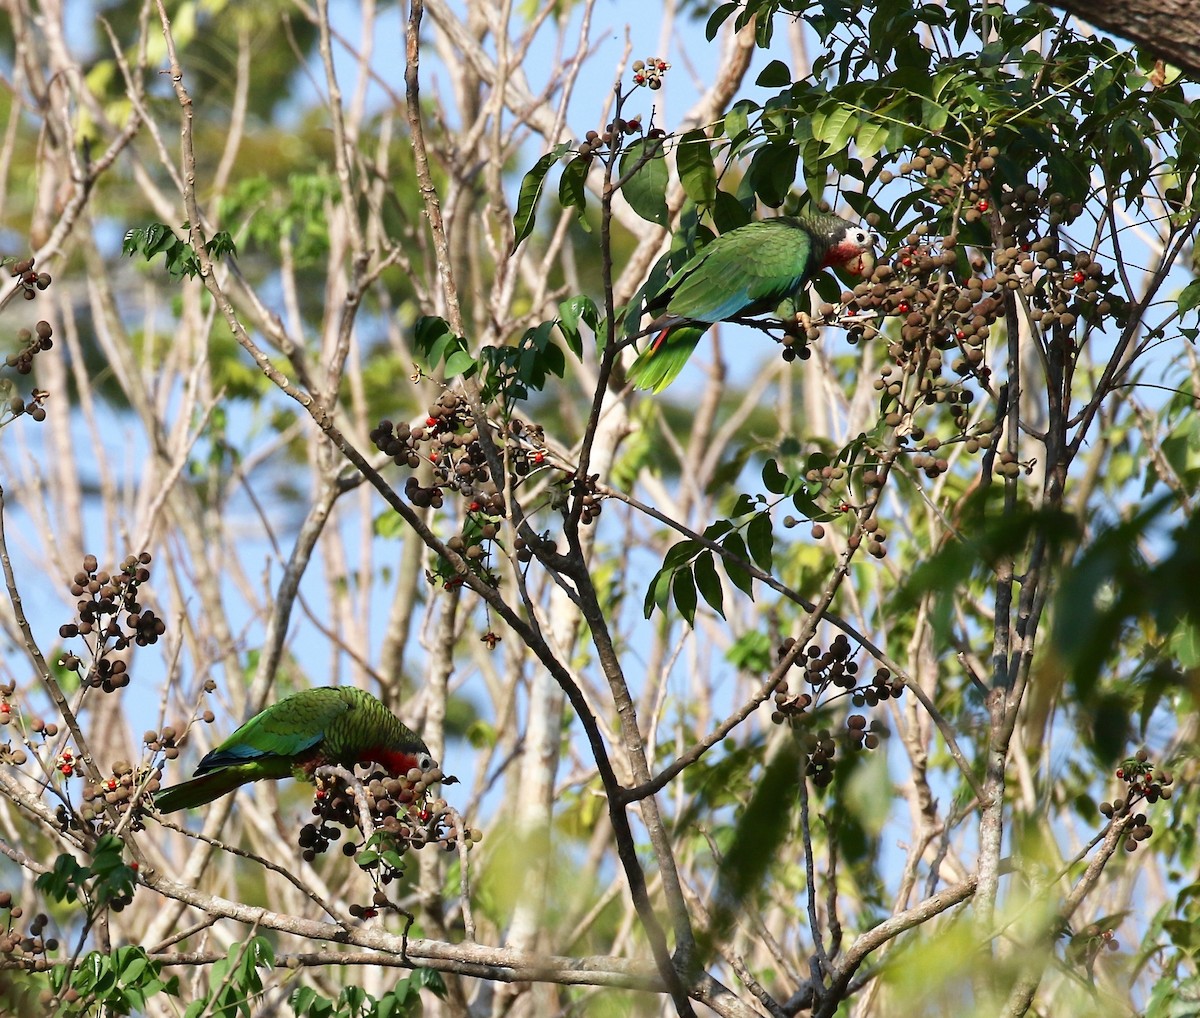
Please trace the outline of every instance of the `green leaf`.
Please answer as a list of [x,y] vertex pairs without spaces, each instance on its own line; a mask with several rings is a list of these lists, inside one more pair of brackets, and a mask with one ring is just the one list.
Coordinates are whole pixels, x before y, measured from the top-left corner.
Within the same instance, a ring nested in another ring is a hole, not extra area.
[[697,592],[695,583],[691,569],[681,568],[675,572],[672,582],[672,593],[677,609],[690,626],[694,626],[695,613],[697,608]]
[[855,142],[858,158],[865,159],[874,156],[880,152],[887,143],[890,131],[890,125],[866,120],[861,120],[855,134]]
[[708,605],[719,615],[724,619],[723,602],[723,589],[715,565],[714,556],[712,550],[705,550],[696,560],[694,564],[694,575],[697,588]]
[[705,29],[706,40],[712,42],[719,31],[722,24],[737,10],[739,5],[733,1],[718,6],[709,17]]
[[854,132],[856,116],[855,111],[849,108],[838,106],[826,113],[819,113],[811,120],[811,130],[814,137],[836,151],[845,148]]
[[[753,599],[753,578],[748,570],[738,563],[733,562],[730,558],[722,557],[722,564],[731,581],[746,594]],[[735,531],[727,536],[721,543],[723,548],[731,555],[745,562],[752,560],[741,534]]]
[[718,191],[712,210],[713,222],[719,232],[724,233],[748,224],[752,218],[750,211],[733,195],[724,191]]
[[787,489],[790,480],[780,469],[775,459],[768,459],[762,469],[762,479],[767,490],[773,494],[783,494]]
[[622,192],[631,207],[642,219],[664,226],[668,223],[668,211],[665,197],[669,178],[660,140],[643,139],[634,143],[621,157],[619,171],[622,178],[632,173],[622,187]]
[[716,177],[711,145],[703,130],[693,130],[684,135],[677,149],[677,167],[681,183],[687,197],[700,206],[711,205],[717,198]]
[[789,67],[782,60],[772,60],[760,73],[755,83],[761,87],[784,87],[793,83]]
[[764,512],[754,518],[750,523],[747,529],[747,539],[751,555],[755,563],[765,572],[770,572],[773,565],[773,541],[774,537],[772,523],[768,513]]
[[643,604],[644,618],[649,619],[652,615],[655,607],[665,608],[673,574],[673,570],[663,568],[656,573],[649,586]]
[[561,143],[540,158],[524,177],[519,190],[517,207],[513,220],[514,238],[512,247],[513,251],[534,230],[536,207],[544,185],[546,176],[552,166],[570,147],[565,143]]
[[777,209],[786,199],[795,180],[799,154],[797,147],[789,143],[772,143],[762,146],[756,153],[747,172],[747,176],[755,192],[766,206]]
[[458,375],[468,375],[473,373],[476,366],[476,362],[467,351],[459,349],[453,352],[446,360],[444,376],[447,380]]
[[586,191],[585,184],[591,160],[581,155],[569,161],[561,176],[559,184],[559,201],[564,208],[578,208],[579,223],[586,232],[590,232],[590,227],[585,218],[586,202]]
[[736,104],[726,114],[723,123],[723,134],[732,141],[736,141],[749,131],[748,111],[743,104]]
[[1200,279],[1196,279],[1191,282],[1182,290],[1177,299],[1178,308],[1181,314],[1200,306]]
[[696,541],[691,539],[685,539],[672,546],[664,557],[663,568],[673,570],[691,561],[700,550],[702,546]]
[[736,822],[732,842],[720,863],[711,924],[699,941],[700,957],[706,962],[714,944],[726,943],[737,916],[745,912],[747,902],[762,885],[768,868],[785,850],[784,842],[790,829],[792,813],[797,804],[796,783],[803,780],[801,755],[796,739],[781,742],[778,750],[753,786],[750,801]]
[[599,311],[591,298],[584,295],[577,295],[559,304],[559,327],[565,338],[568,346],[578,359],[582,359],[583,343],[579,324],[582,320],[598,338],[600,317]]

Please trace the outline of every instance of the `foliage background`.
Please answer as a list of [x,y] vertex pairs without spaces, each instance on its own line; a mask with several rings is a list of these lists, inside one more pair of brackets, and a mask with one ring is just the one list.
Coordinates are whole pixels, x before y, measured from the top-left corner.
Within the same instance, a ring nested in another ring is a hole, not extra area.
[[[1197,1005],[1195,918],[1196,433],[1195,88],[1188,74],[1038,4],[772,3],[666,6],[657,27],[605,4],[325,5],[195,3],[26,6],[4,5],[0,203],[15,287],[3,304],[11,334],[0,447],[7,587],[0,799],[2,1006],[15,1013],[146,1014],[688,1014],[1191,1014]],[[180,828],[131,823],[130,794],[85,814],[84,789],[161,765],[171,782],[246,715],[293,689],[342,682],[375,690],[417,728],[459,783],[441,793],[463,818],[449,851],[411,852],[393,884],[336,851],[306,860],[297,841],[310,790],[265,784],[216,803]],[[640,306],[698,244],[757,217],[801,211],[816,196],[881,233],[885,271],[863,285],[823,276],[807,322],[714,329],[677,385],[653,400],[623,384]],[[423,444],[414,469],[381,452],[381,419],[422,428],[452,390],[459,418],[490,419],[467,491],[440,480]],[[73,633],[90,576],[150,551],[123,640]],[[633,85],[634,59],[664,58],[660,89]],[[581,154],[589,130],[617,136]]]

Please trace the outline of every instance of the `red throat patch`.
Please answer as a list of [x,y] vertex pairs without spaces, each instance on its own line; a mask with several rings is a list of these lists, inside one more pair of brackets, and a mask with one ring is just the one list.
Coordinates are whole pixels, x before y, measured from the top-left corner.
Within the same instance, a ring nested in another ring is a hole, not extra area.
[[409,753],[382,748],[367,751],[364,755],[364,761],[377,763],[393,776],[403,776],[411,769],[418,766],[418,756]]
[[870,247],[864,247],[847,239],[828,249],[821,263],[821,268],[826,268],[834,266],[845,266],[851,271],[860,275],[864,273],[855,270],[855,261],[865,265]]

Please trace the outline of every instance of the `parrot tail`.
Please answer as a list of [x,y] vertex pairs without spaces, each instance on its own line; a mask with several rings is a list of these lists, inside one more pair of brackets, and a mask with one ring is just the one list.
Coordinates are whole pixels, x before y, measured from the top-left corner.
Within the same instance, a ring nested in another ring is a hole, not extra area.
[[662,330],[648,346],[640,353],[628,370],[627,376],[636,388],[659,393],[672,383],[682,370],[709,326],[681,325]]
[[249,782],[266,778],[280,778],[292,775],[290,762],[277,758],[268,765],[266,761],[257,761],[210,772],[162,790],[154,794],[154,802],[158,811],[164,814],[186,809],[193,809],[206,804]]

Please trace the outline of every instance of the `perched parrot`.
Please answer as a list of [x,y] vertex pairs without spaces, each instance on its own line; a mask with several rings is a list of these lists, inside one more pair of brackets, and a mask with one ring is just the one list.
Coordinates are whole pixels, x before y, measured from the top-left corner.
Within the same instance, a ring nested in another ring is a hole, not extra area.
[[427,771],[434,766],[425,743],[373,695],[351,686],[310,688],[288,696],[255,715],[201,760],[192,779],[155,793],[155,804],[162,814],[204,805],[248,782],[292,776],[311,781],[315,768],[332,763],[350,768],[359,763],[376,763],[397,777],[415,767]]
[[795,298],[821,269],[838,266],[864,276],[873,264],[870,253],[876,239],[872,233],[837,216],[820,212],[797,218],[783,217],[753,222],[721,235],[695,253],[671,278],[665,288],[648,306],[648,312],[659,317],[654,326],[663,326],[651,344],[638,355],[627,375],[636,387],[660,392],[677,377],[705,332],[716,322],[769,313]]

